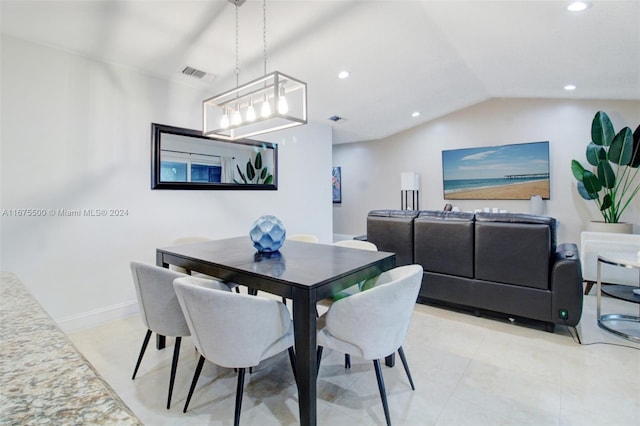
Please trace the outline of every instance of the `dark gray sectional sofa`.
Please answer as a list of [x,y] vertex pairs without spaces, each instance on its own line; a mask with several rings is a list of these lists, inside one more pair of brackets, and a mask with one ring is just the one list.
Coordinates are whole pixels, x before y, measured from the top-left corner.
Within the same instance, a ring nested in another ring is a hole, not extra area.
[[422,265],[424,274],[418,301],[423,303],[432,301],[472,308],[477,313],[484,311],[497,312],[515,318],[524,318],[542,322],[548,331],[552,331],[555,324],[577,325],[582,315],[582,277],[577,245],[570,243],[556,244],[556,220],[550,217],[519,214],[428,211],[373,210],[367,216],[367,240],[373,242],[382,251],[396,252],[397,266],[414,263]]

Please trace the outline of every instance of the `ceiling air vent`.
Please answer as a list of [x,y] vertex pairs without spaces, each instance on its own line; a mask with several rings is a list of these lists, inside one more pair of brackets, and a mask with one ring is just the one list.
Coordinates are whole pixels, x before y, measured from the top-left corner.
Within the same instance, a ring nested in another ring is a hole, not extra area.
[[339,116],[335,115],[332,116],[328,119],[334,122],[337,122],[341,120],[343,120],[343,118]]
[[182,74],[194,77],[199,79],[203,79],[207,74],[206,72],[187,66],[182,70]]

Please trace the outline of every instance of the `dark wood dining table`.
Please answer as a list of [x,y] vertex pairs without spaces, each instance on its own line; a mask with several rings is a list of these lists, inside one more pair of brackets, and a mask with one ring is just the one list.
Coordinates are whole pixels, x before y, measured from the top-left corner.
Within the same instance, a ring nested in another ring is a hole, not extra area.
[[266,292],[291,299],[293,303],[293,313],[300,420],[301,425],[316,425],[317,416],[316,383],[316,302],[358,282],[375,276],[394,267],[396,262],[395,253],[369,251],[328,245],[287,240],[277,253],[259,254],[248,236],[160,248],[156,252],[156,265],[164,267],[174,265]]

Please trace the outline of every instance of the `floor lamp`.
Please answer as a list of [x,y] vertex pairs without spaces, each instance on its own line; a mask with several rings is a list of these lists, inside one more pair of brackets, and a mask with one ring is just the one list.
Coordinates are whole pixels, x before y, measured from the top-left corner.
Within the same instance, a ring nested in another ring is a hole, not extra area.
[[[412,172],[401,172],[401,210],[419,210],[419,183],[420,179],[419,174]],[[409,201],[411,202],[409,209]]]

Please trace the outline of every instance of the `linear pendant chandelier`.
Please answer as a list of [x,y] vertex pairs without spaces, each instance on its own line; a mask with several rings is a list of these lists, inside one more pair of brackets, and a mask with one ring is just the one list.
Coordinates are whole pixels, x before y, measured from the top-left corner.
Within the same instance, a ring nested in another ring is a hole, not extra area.
[[239,77],[238,52],[238,10],[245,0],[227,0],[235,5],[236,27],[236,88],[210,98],[203,101],[203,135],[226,140],[233,140],[250,137],[283,129],[307,124],[307,108],[306,83],[277,71],[267,74],[266,39],[266,0],[263,0],[264,76],[242,85],[238,85]]

